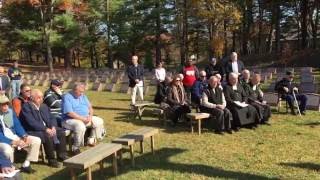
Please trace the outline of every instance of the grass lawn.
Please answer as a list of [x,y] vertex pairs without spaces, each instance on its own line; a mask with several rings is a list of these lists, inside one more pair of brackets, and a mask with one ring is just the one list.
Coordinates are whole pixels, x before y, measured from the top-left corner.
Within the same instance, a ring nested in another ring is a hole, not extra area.
[[[145,154],[140,154],[136,153],[136,168],[131,168],[128,154],[124,154],[124,164],[119,167],[119,175],[115,178],[112,173],[111,162],[109,159],[103,172],[98,171],[98,165],[94,166],[93,179],[165,179],[320,179],[320,153],[318,149],[320,146],[319,135],[320,137],[320,117],[318,112],[313,111],[309,111],[307,116],[301,117],[274,113],[271,122],[272,126],[260,126],[257,130],[242,129],[237,133],[230,135],[228,134],[221,136],[204,129],[202,135],[191,134],[188,126],[182,124],[176,128],[167,127],[163,128],[159,123],[156,118],[147,112],[142,121],[129,119],[129,95],[116,93],[89,91],[87,94],[91,100],[95,108],[95,113],[105,119],[105,126],[107,129],[107,136],[103,142],[109,142],[114,138],[143,126],[156,127],[161,129],[160,133],[156,138],[156,154],[151,156],[148,142],[146,142],[146,150]],[[70,179],[69,173],[65,168],[57,169],[51,168],[41,163],[33,164],[33,168],[37,170],[36,174],[28,175],[23,174],[25,179],[39,179],[56,180]],[[85,173],[79,171],[80,179],[86,179]],[[136,151],[140,150],[136,145]],[[21,167],[18,162],[17,167]]]

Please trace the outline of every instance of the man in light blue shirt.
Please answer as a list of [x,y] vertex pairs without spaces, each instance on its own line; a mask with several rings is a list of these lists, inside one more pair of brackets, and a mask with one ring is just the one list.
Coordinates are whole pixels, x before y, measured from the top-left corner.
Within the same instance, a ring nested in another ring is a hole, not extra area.
[[64,128],[72,130],[74,134],[74,139],[73,143],[72,150],[75,154],[80,154],[80,149],[79,151],[80,146],[84,144],[84,138],[85,132],[87,127],[91,127],[92,129],[90,137],[88,139],[88,145],[94,145],[96,139],[102,139],[104,132],[104,128],[103,119],[93,115],[93,109],[86,95],[84,95],[85,88],[84,84],[79,83],[75,85],[71,91],[63,96],[62,101],[62,106],[63,120],[61,124]]

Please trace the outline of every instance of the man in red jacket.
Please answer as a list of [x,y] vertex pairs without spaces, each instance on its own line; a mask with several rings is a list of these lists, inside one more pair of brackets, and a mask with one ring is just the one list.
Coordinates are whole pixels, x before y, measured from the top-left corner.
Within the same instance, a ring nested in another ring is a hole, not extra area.
[[195,83],[199,76],[199,72],[197,67],[194,64],[193,66],[193,61],[195,58],[195,56],[193,54],[187,61],[185,66],[182,69],[182,73],[184,77],[183,79],[183,83],[187,96],[188,99],[191,103],[191,94],[194,83]]

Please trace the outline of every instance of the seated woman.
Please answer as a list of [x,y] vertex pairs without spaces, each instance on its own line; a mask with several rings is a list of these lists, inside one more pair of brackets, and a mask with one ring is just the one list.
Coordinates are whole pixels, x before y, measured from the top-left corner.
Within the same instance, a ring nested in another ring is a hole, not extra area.
[[173,124],[174,127],[177,123],[179,118],[186,114],[186,113],[190,113],[191,111],[189,104],[187,101],[186,94],[182,84],[179,76],[175,76],[172,82],[168,91],[167,102],[170,106],[173,112],[172,118]]
[[255,108],[251,105],[247,103],[247,97],[245,92],[241,85],[238,82],[238,75],[235,73],[230,73],[229,76],[228,81],[228,85],[224,88],[224,92],[227,103],[227,107],[231,112],[233,116],[233,127],[237,132],[241,126],[248,125],[253,128],[254,127],[256,127],[259,122],[259,117],[257,112]]

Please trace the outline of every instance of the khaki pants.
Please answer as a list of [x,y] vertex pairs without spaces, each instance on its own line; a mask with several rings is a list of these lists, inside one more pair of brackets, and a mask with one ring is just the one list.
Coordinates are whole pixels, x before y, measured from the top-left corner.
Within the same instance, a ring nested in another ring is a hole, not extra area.
[[[27,147],[23,148],[26,152],[27,150],[27,155],[26,160],[33,162],[37,162],[39,157],[39,152],[41,143],[41,139],[37,137],[28,135],[30,136],[27,137],[30,139],[30,145]],[[14,162],[14,149],[11,145],[4,143],[0,143],[0,152],[2,152],[6,158],[11,160],[11,162]]]
[[136,96],[137,92],[138,92],[140,100],[142,101],[144,100],[143,93],[143,86],[134,85],[136,86],[132,88],[131,93],[131,103],[133,106],[136,102]]
[[85,123],[80,120],[74,119],[69,119],[65,121],[62,122],[62,126],[67,129],[69,129],[73,131],[73,145],[75,149],[79,148],[80,146],[84,144],[84,137],[87,126],[93,128],[90,135],[91,137],[99,139],[102,139],[102,134],[104,127],[104,120],[96,116],[93,116],[92,118],[92,122],[88,124],[83,124]]

